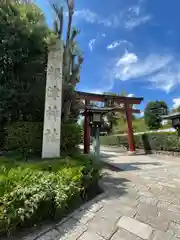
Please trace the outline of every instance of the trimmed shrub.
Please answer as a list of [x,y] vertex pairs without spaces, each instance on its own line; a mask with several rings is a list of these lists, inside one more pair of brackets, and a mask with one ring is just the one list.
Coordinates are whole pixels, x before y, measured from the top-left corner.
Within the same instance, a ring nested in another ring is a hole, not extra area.
[[112,136],[114,135],[110,135],[108,136],[100,136],[100,144],[103,145],[115,146],[119,145],[119,143],[118,136],[116,135]]
[[100,177],[100,166],[92,160],[84,156],[77,158],[70,158],[55,160],[38,161],[29,163],[12,161],[3,157],[1,161],[0,176],[0,234],[6,234],[18,229],[20,227],[31,226],[46,219],[49,220],[54,220],[59,219],[67,214],[73,207],[77,205],[77,201],[78,199],[78,204],[83,202],[83,200],[87,197],[88,189],[93,186],[94,193],[98,190],[94,188],[95,184],[98,186],[98,181]]
[[[177,134],[176,132],[171,133],[169,132],[156,132],[158,133],[153,132],[153,133],[142,134],[134,135],[134,139],[136,148],[143,149],[147,152],[152,151],[150,150],[165,151],[169,151],[180,152],[180,139]],[[116,145],[122,146],[128,148],[128,140],[127,135],[121,136],[123,135],[119,136],[111,136],[111,138],[104,137],[101,137],[101,144],[108,145],[112,145],[112,142],[116,142],[117,143]],[[105,138],[107,139],[105,140],[104,138]]]
[[[24,157],[28,157],[30,155],[35,155],[40,156],[42,149],[43,124],[40,122],[16,122],[11,125],[7,126],[7,133],[5,139],[4,148],[5,149],[3,150],[16,152]],[[77,124],[62,124],[61,135],[61,151],[67,153],[75,152],[75,151],[77,147],[80,143],[82,138],[82,128]]]
[[67,153],[65,152],[70,152],[76,149],[81,142],[82,138],[82,136],[83,132],[82,127],[77,124],[63,124],[61,130],[61,151]]
[[5,139],[4,149],[7,151],[14,151],[25,157],[26,157],[30,154],[40,155],[42,148],[42,141],[43,127],[42,123],[34,122],[17,122],[7,126],[7,133]]

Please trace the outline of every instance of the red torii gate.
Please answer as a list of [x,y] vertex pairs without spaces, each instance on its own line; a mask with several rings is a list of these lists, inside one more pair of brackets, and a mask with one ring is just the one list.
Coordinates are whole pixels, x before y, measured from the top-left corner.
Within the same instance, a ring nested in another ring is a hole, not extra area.
[[[126,113],[127,124],[128,128],[128,134],[129,152],[135,152],[134,138],[133,134],[132,119],[132,114],[135,113],[137,114],[141,112],[140,111],[139,109],[134,109],[131,107],[135,104],[140,104],[143,100],[143,98],[119,96],[108,95],[104,94],[98,94],[83,92],[77,91],[78,98],[85,101],[85,105],[81,106],[85,111],[84,112],[85,117],[84,120],[84,153],[89,153],[90,151],[90,140],[91,132],[90,119],[88,107],[90,103],[90,101],[102,102],[107,103],[107,101],[111,103],[112,109],[113,111],[124,112]],[[120,107],[120,103],[124,105],[124,107]]]

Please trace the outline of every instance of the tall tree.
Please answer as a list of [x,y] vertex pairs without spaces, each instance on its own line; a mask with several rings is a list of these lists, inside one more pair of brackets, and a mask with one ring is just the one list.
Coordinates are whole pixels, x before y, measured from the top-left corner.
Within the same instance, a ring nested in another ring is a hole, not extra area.
[[[66,0],[66,4],[68,9],[68,26],[66,32],[66,38],[64,41],[64,45],[63,68],[63,104],[64,108],[62,110],[62,121],[64,122],[68,121],[70,117],[70,113],[73,111],[77,113],[76,108],[77,102],[75,95],[75,88],[76,84],[80,81],[80,72],[81,66],[84,60],[79,50],[76,42],[75,39],[79,32],[76,28],[72,28],[72,23],[74,12],[74,0]],[[64,8],[62,4],[59,8],[58,4],[52,3],[54,4],[51,4],[56,14],[57,18],[54,22],[54,27],[57,37],[57,39],[62,39],[63,27],[64,12]]]
[[6,119],[11,120],[23,119],[26,120],[43,120],[44,99],[45,87],[46,64],[47,60],[47,46],[53,36],[53,34],[46,25],[44,16],[39,8],[33,4],[24,4],[15,3],[15,1],[8,1],[8,3],[0,3],[0,62],[1,60],[0,69],[0,116]]
[[150,128],[148,129],[159,129],[161,126],[162,119],[161,118],[162,115],[166,115],[168,112],[168,108],[167,104],[163,101],[152,101],[148,103],[145,109],[144,116],[146,125]]

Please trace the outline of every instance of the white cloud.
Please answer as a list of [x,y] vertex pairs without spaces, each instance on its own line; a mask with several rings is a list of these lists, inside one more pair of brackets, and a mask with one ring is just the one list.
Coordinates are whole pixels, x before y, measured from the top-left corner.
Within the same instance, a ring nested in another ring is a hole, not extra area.
[[114,41],[114,42],[108,45],[107,48],[107,49],[111,49],[115,48],[121,44],[120,40],[118,43],[118,41]]
[[169,72],[167,70],[163,70],[159,73],[150,77],[149,78],[148,80],[152,83],[155,88],[158,88],[163,90],[168,93],[169,93],[176,84],[180,83],[180,70],[179,68],[179,73],[174,72],[173,70]]
[[138,25],[144,24],[149,21],[151,20],[152,16],[148,14],[143,11],[142,6],[142,5],[139,1],[139,4],[129,7],[127,11],[124,11],[123,15],[126,15],[122,18],[124,19],[124,24],[125,28],[130,30],[135,29],[133,28],[140,26]]
[[154,88],[158,88],[163,90],[168,93],[175,85],[180,83],[180,65],[175,58],[171,55],[149,54],[147,57],[143,58],[138,57],[135,53],[131,53],[127,51],[120,59],[116,60],[115,66],[112,71],[111,75],[113,79],[118,79],[124,81],[141,78],[145,77],[144,80],[150,83]]
[[127,97],[134,97],[136,95],[132,94],[128,94]]
[[139,16],[140,15],[141,9],[140,5],[135,5],[128,8],[128,10],[129,12],[136,15],[137,16]]
[[79,90],[85,92],[90,93],[99,94],[103,94],[104,90],[103,92],[103,88],[102,90],[100,89],[90,88],[87,88]]
[[161,89],[168,93],[178,84],[180,84],[180,64],[175,58],[174,61],[173,61],[164,68],[158,73],[153,76],[152,75],[149,79],[153,85],[154,86],[157,88]]
[[81,9],[83,10],[75,11],[74,13],[74,17],[77,17],[81,19],[85,20],[90,23],[94,23],[98,21],[99,20],[99,16],[95,13],[91,11],[88,9]]
[[173,60],[173,56],[164,56],[153,54],[151,54],[144,59],[139,59],[139,57],[134,53],[129,53],[127,50],[126,52],[117,62],[115,66],[114,73],[114,77],[123,81],[130,80],[128,79],[147,76],[161,69],[166,66]]
[[100,16],[96,13],[88,9],[81,9],[83,10],[75,11],[74,16],[78,18],[78,19],[85,20],[85,21],[93,24],[93,23],[102,24],[107,27],[114,26],[112,27],[116,27],[118,26],[120,22],[119,21],[118,16],[117,16],[114,14],[111,15],[107,17],[102,17]]
[[132,46],[132,43],[129,42],[125,40],[119,40],[115,41],[108,45],[107,48],[109,50],[113,49],[117,47],[122,44],[127,44],[131,46]]
[[90,40],[88,45],[90,50],[90,51],[94,51],[93,50],[96,40],[95,38],[94,38]]
[[95,45],[99,40],[100,39],[106,37],[106,34],[104,33],[97,32],[96,37],[92,38],[89,42],[88,45],[91,52],[92,52],[95,46]]
[[173,101],[173,106],[171,106],[175,109],[180,106],[180,98],[174,98]]
[[151,20],[152,17],[150,15],[146,15],[146,16],[137,17],[135,18],[129,19],[126,21],[125,22],[125,28],[131,30],[136,27],[138,27],[138,26],[147,22]]
[[125,28],[131,30],[151,20],[152,16],[151,15],[146,13],[142,7],[142,2],[138,1],[140,2],[136,5],[130,6],[128,8],[124,9],[117,13],[113,13],[108,16],[101,16],[94,12],[89,9],[83,9],[76,11],[75,11],[74,15],[77,19],[82,20],[84,20],[89,23],[94,24],[101,24],[107,27],[113,27],[115,28],[121,26],[119,27]]
[[121,69],[121,66],[125,66],[123,67],[127,68],[132,64],[138,62],[138,57],[133,53],[129,53],[126,49],[126,53],[120,58],[116,64],[117,69],[118,68],[120,67]]

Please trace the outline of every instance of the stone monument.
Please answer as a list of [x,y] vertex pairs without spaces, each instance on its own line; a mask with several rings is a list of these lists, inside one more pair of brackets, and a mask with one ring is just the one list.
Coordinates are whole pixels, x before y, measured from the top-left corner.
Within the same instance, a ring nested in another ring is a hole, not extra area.
[[47,75],[46,82],[46,90],[45,103],[44,118],[43,139],[42,154],[42,158],[51,158],[60,157],[60,149],[61,127],[61,122],[62,88],[62,78],[63,56],[63,40],[58,39],[56,43],[50,50],[48,57]]

